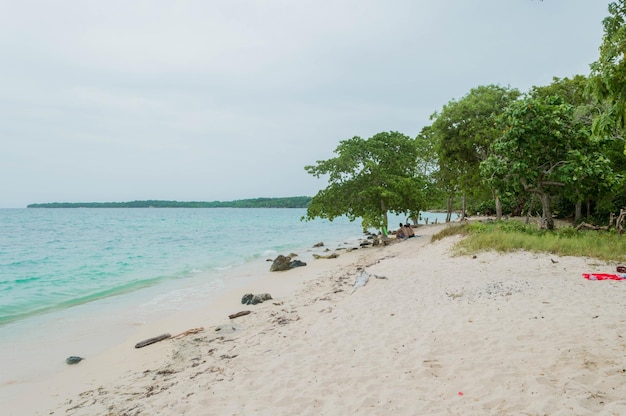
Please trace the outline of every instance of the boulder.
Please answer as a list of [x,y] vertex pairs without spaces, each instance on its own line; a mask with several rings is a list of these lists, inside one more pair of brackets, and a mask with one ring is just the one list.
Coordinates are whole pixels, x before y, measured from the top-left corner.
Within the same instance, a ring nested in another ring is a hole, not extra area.
[[249,305],[253,305],[264,302],[264,301],[273,299],[269,293],[256,294],[246,293],[242,298],[241,303],[244,304]]
[[289,270],[290,268],[290,264],[291,260],[290,257],[282,256],[284,255],[280,255],[276,257],[276,258],[273,262],[270,268],[270,272],[277,271],[282,271]]
[[82,361],[84,358],[77,356],[71,356],[66,359],[66,363],[71,365],[76,364]]
[[279,255],[273,262],[270,268],[270,271],[283,271],[298,267],[306,266],[307,264],[305,262],[298,260],[292,260],[292,256],[287,256]]
[[289,264],[290,268],[301,267],[308,265],[306,263],[299,260],[292,260]]

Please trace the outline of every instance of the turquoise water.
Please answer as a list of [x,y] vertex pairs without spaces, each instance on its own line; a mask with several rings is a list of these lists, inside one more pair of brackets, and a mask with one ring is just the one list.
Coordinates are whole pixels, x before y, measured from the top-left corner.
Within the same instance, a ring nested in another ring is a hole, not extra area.
[[202,273],[208,279],[219,279],[220,272],[237,265],[298,248],[311,245],[318,240],[341,237],[357,237],[361,235],[359,224],[343,220],[332,222],[325,221],[301,222],[305,209],[176,209],[0,209],[0,325],[56,310],[161,284],[174,279],[184,279]]

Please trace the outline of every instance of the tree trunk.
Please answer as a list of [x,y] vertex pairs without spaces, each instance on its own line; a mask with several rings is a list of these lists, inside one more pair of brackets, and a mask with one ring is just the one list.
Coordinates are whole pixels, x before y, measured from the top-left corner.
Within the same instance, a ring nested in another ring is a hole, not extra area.
[[574,223],[578,223],[581,220],[582,216],[582,201],[578,201],[575,205],[575,212]]
[[464,220],[466,216],[466,195],[465,192],[462,196],[462,207],[461,220]]
[[588,220],[591,216],[591,200],[589,199],[587,199],[586,204],[586,210],[587,218]]
[[501,202],[498,195],[496,193],[495,197],[496,215],[496,219],[499,220],[502,218],[502,207]]
[[554,221],[552,217],[551,206],[551,199],[550,195],[546,193],[542,193],[540,196],[542,207],[542,228],[544,227],[550,230],[554,230]]
[[447,199],[447,208],[446,223],[450,222],[451,220],[452,211],[453,201],[453,197],[451,196],[450,195]]
[[381,199],[380,203],[381,205],[381,210],[383,218],[383,226],[381,232],[382,230],[383,235],[387,236],[389,231],[388,226],[388,213],[385,202]]
[[535,195],[534,192],[531,196],[531,200],[528,207],[527,212],[525,224],[528,225],[530,221],[530,216],[531,218],[533,208],[534,208]]

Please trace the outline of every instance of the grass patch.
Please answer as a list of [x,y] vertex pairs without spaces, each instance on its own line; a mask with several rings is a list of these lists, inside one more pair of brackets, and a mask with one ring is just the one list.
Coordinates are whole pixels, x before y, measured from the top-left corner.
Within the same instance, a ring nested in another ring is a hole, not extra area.
[[465,236],[470,234],[470,224],[465,223],[458,225],[451,225],[445,228],[431,237],[431,242],[439,240],[449,236],[456,235],[463,235]]
[[583,256],[590,257],[605,261],[626,261],[626,236],[620,236],[614,231],[578,231],[569,226],[561,227],[551,231],[540,229],[533,225],[528,225],[516,220],[506,221],[474,222],[446,228],[432,237],[432,242],[451,235],[462,235],[467,236],[454,247],[461,254],[472,254],[477,252],[493,250],[504,253],[520,250],[549,253],[560,256]]

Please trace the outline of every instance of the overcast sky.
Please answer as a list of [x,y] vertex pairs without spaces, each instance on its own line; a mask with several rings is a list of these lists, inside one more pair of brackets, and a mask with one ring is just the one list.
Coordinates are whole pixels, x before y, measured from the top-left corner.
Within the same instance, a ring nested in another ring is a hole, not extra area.
[[340,141],[357,135],[366,139],[379,132],[395,130],[414,137],[450,99],[458,99],[478,85],[497,84],[526,91],[533,85],[549,85],[553,76],[564,77],[589,73],[589,64],[596,59],[603,32],[601,22],[607,15],[608,0],[267,0],[132,1],[0,0],[0,207],[25,207],[28,203],[126,201],[143,199],[215,201],[262,197],[313,195],[328,184],[307,174],[303,166],[331,157]]

